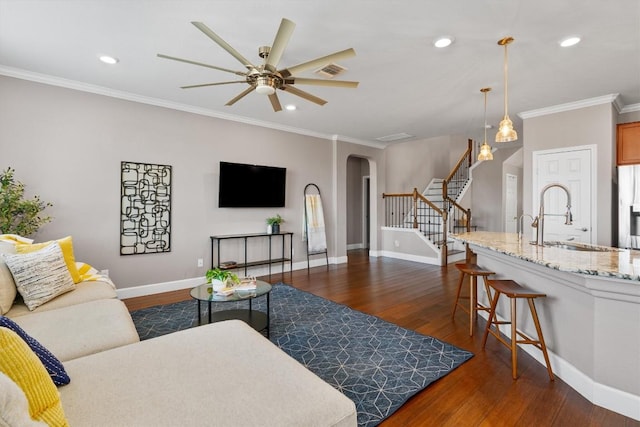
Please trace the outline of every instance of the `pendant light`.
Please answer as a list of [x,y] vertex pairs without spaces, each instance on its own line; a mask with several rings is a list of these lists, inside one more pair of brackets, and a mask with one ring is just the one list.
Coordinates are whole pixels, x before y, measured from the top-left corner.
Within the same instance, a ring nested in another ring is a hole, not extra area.
[[506,37],[498,41],[498,45],[504,46],[504,105],[505,113],[503,119],[500,123],[498,132],[495,141],[498,142],[510,142],[518,139],[517,133],[513,128],[513,124],[508,115],[508,63],[507,46],[515,40],[511,37]]
[[478,157],[478,161],[493,160],[492,150],[491,146],[487,142],[487,127],[488,129],[487,120],[487,93],[492,89],[487,87],[480,90],[484,95],[484,141],[480,148],[480,151]]

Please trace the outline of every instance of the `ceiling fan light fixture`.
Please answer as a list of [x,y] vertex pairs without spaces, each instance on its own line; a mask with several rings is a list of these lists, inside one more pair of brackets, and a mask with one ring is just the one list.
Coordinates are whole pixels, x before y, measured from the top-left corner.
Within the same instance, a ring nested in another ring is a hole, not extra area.
[[257,78],[257,85],[255,91],[260,94],[265,95],[271,95],[275,93],[276,87],[275,83],[275,79],[266,76]]

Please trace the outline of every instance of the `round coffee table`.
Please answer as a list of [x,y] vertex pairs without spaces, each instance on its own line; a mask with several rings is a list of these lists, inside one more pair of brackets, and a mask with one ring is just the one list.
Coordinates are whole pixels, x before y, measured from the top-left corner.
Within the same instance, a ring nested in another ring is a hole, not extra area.
[[[256,284],[256,289],[250,290],[237,290],[233,293],[227,296],[218,294],[212,291],[211,284],[203,284],[193,288],[190,292],[191,297],[197,300],[198,304],[197,309],[198,325],[201,324],[202,315],[201,308],[202,302],[208,302],[208,323],[226,320],[235,319],[243,320],[259,332],[265,330],[268,338],[269,336],[269,321],[270,303],[269,296],[272,286],[268,283],[257,279]],[[228,302],[241,301],[248,300],[249,304],[248,309],[239,309],[219,311],[212,313],[211,306],[211,302],[218,302],[223,303]],[[260,311],[256,311],[252,310],[252,300],[263,295],[266,295],[267,310],[266,314]]]

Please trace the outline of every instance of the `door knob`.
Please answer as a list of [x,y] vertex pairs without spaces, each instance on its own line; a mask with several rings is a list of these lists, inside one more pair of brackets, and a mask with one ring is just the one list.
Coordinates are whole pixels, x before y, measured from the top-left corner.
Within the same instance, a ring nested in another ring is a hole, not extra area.
[[580,229],[580,231],[587,232],[588,230],[588,228],[586,227],[584,227]]

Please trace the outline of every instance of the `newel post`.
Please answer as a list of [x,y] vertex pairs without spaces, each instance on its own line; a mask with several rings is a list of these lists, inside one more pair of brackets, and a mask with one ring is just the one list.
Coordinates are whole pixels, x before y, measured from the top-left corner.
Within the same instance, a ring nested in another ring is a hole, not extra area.
[[414,187],[413,192],[413,228],[417,229],[418,228],[417,211],[417,188]]

